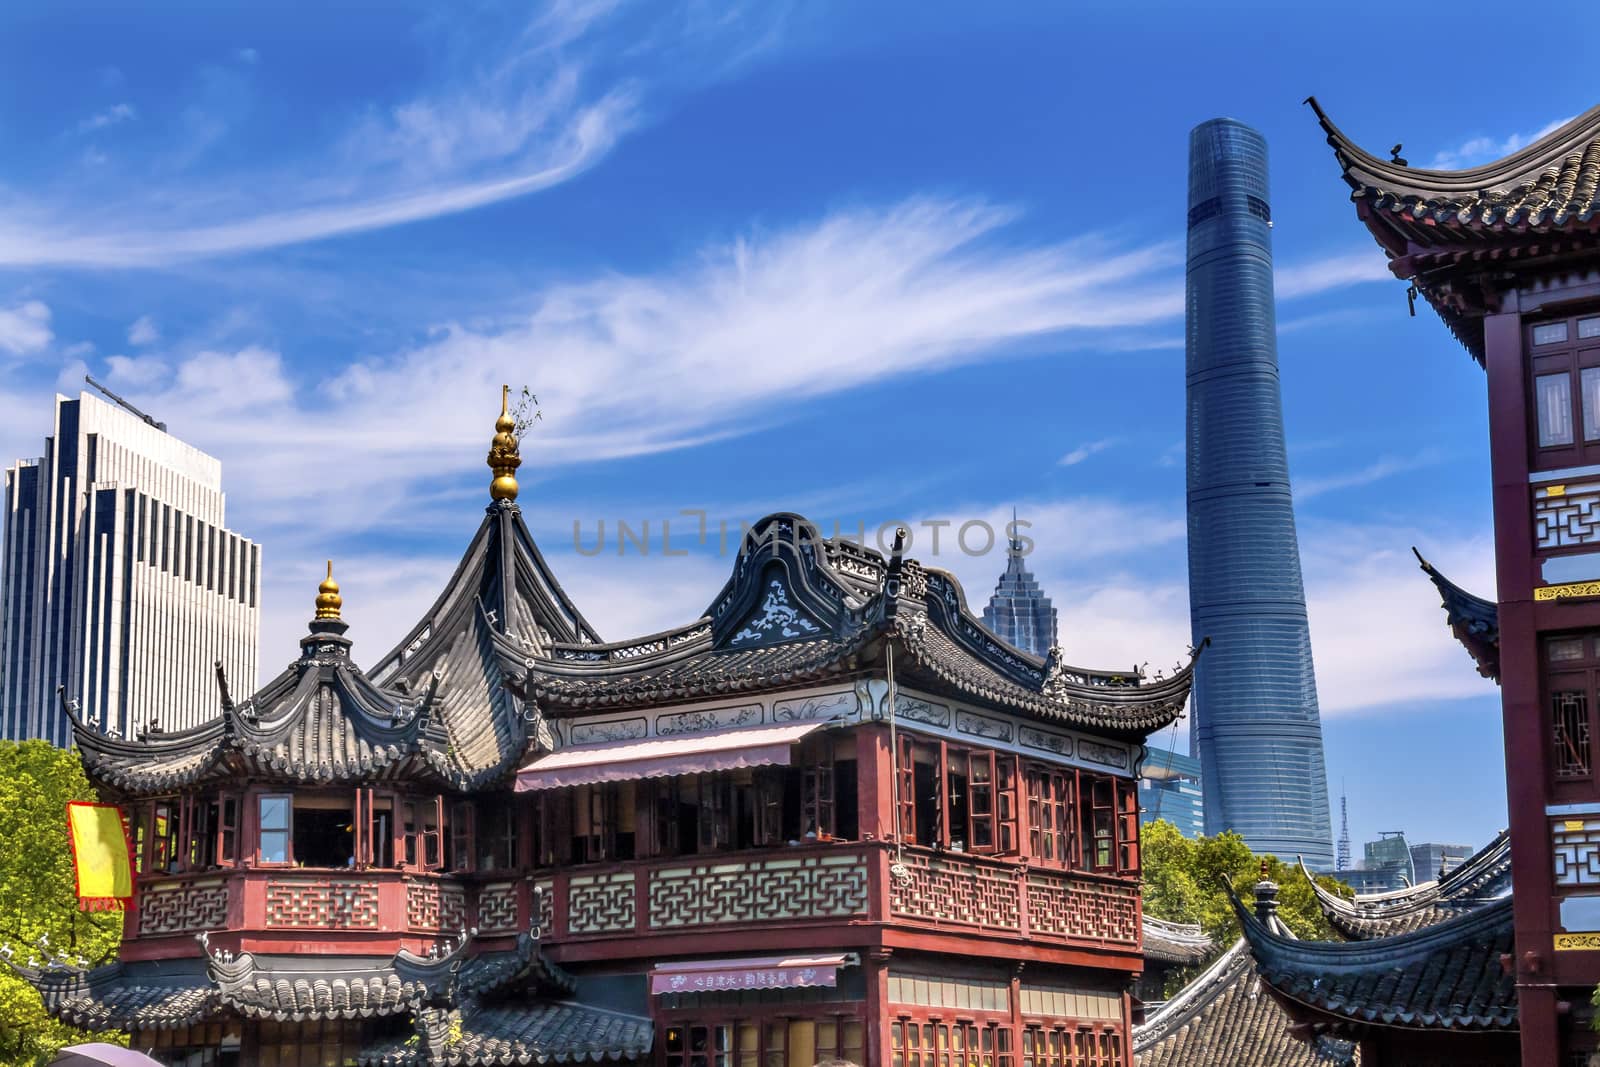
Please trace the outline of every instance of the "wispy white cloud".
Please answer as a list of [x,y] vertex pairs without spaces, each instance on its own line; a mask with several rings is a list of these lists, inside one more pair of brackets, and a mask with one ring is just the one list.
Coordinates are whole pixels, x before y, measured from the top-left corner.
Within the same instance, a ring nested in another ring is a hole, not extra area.
[[1117,438],[1106,438],[1085,443],[1074,448],[1062,456],[1058,462],[1059,466],[1074,466],[1111,447],[1117,443]]
[[[750,233],[650,275],[614,275],[554,285],[486,324],[445,323],[419,347],[347,365],[319,379],[287,371],[281,353],[259,346],[170,356],[175,374],[157,386],[131,390],[142,407],[169,412],[175,430],[220,453],[242,498],[270,516],[314,485],[331,494],[366,482],[369,463],[424,484],[479,465],[485,412],[504,380],[529,382],[539,393],[546,414],[536,442],[541,465],[559,465],[669,449],[772,421],[810,399],[874,382],[988,358],[1035,339],[1094,338],[1101,331],[1181,315],[1181,302],[1168,280],[1178,261],[1173,246],[1119,247],[1097,238],[1054,245],[1017,244],[1012,211],[980,202],[915,199],[880,210],[852,209],[788,229]],[[330,510],[328,521],[381,522],[381,515]],[[374,432],[404,425],[404,435]],[[406,506],[398,486],[391,506]]]
[[1299,479],[1294,482],[1294,496],[1297,501],[1306,501],[1329,492],[1368,485],[1386,478],[1437,464],[1444,458],[1440,454],[1426,450],[1418,454],[1406,457],[1383,457],[1358,469],[1335,474]]
[[152,317],[148,315],[143,315],[131,324],[128,330],[127,337],[129,344],[137,346],[142,346],[150,344],[158,340],[160,335]]
[[136,119],[137,111],[131,104],[121,102],[82,120],[76,125],[76,132],[80,134],[89,133]]
[[234,54],[236,59],[242,63],[253,65],[259,61],[259,54],[258,50],[252,47],[237,48]]
[[1392,281],[1393,277],[1380,250],[1373,248],[1369,250],[1339,254],[1305,263],[1278,267],[1274,275],[1274,290],[1277,300],[1290,300],[1352,285],[1377,281]]
[[1548,135],[1571,120],[1572,115],[1549,122],[1532,133],[1515,133],[1503,139],[1480,135],[1469,139],[1455,147],[1438,152],[1428,164],[1428,169],[1439,170],[1455,170],[1471,168],[1505,157]]
[[1435,590],[1418,568],[1409,546],[1415,544],[1460,585],[1492,598],[1495,588],[1492,538],[1488,532],[1442,540],[1415,528],[1377,524],[1310,522],[1302,524],[1302,555],[1320,700],[1325,715],[1361,714],[1387,705],[1437,703],[1494,693],[1494,684],[1478,675],[1472,662],[1446,625]]
[[51,312],[48,306],[39,300],[29,300],[8,308],[0,307],[0,353],[8,353],[14,356],[25,356],[37,353],[50,344],[54,337],[51,327]]
[[[46,193],[14,195],[0,213],[0,267],[153,267],[296,245],[454,214],[552,188],[593,166],[643,120],[648,101],[676,79],[705,78],[771,46],[770,27],[784,15],[782,5],[761,5],[755,18],[662,17],[629,37],[601,37],[596,30],[610,19],[615,4],[558,2],[544,5],[515,30],[498,36],[495,47],[439,44],[441,51],[457,56],[424,89],[392,106],[371,105],[347,122],[318,153],[245,175],[210,175],[202,185],[175,180],[232,127],[234,112],[248,108],[248,61],[204,69],[198,99],[181,113],[181,143],[171,145],[155,178],[102,203],[64,202]],[[466,22],[439,21],[429,38],[450,42]],[[681,63],[668,76],[659,60],[668,54]]]

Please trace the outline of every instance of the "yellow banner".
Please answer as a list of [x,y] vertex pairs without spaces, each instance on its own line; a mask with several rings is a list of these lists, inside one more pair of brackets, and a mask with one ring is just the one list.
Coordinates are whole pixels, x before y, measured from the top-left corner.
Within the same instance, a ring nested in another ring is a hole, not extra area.
[[83,910],[100,910],[121,906],[133,896],[133,874],[129,843],[120,809],[113,805],[73,801],[67,804],[68,827],[77,881],[77,894]]

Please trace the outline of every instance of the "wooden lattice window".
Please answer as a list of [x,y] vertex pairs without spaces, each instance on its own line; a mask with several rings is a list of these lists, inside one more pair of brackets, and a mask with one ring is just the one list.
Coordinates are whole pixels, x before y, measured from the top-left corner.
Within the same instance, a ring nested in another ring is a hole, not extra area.
[[1029,845],[1031,858],[1042,865],[1063,867],[1071,865],[1073,860],[1072,833],[1075,779],[1072,772],[1054,770],[1040,766],[1030,766],[1026,773]]
[[1139,870],[1139,841],[1140,811],[1137,782],[1119,780],[1116,785],[1117,795],[1117,861],[1119,873],[1137,874]]
[[955,1021],[904,1018],[892,1021],[890,1029],[892,1067],[1016,1067],[1013,1029],[1008,1023],[996,1021]]
[[217,830],[217,861],[224,866],[234,866],[238,861],[238,839],[241,801],[237,795],[229,794],[221,797]]
[[995,790],[997,833],[997,852],[1012,856],[1020,850],[1019,803],[1017,794],[1018,772],[1018,760],[1015,756],[1000,754],[995,756]]
[[855,1063],[865,1063],[864,1026],[857,1017],[831,1015],[818,1018],[753,1019],[725,1020],[698,1018],[683,1022],[668,1022],[661,1028],[661,1061],[667,1067],[779,1067],[786,1064],[810,1064],[839,1058]]
[[1109,871],[1115,869],[1116,851],[1115,844],[1116,826],[1115,783],[1110,779],[1096,776],[1088,779],[1089,803],[1084,806],[1082,843],[1084,866],[1097,871]]
[[820,744],[814,743],[807,745],[802,751],[802,834],[812,838],[835,836],[837,831],[835,800],[835,767],[832,738],[825,736]]
[[1589,720],[1590,715],[1588,693],[1582,689],[1553,689],[1550,695],[1551,706],[1554,774],[1557,779],[1589,778],[1592,773],[1592,759]]
[[1550,776],[1553,785],[1564,797],[1591,796],[1595,783],[1594,738],[1597,683],[1600,683],[1600,633],[1591,632],[1548,637],[1542,643],[1543,683]]

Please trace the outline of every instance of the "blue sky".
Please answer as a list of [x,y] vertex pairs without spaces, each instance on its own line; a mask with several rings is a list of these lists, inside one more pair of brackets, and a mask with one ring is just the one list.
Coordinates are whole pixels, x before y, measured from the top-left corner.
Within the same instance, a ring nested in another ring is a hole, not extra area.
[[[1354,838],[1402,828],[1414,839],[1482,843],[1505,823],[1498,698],[1450,636],[1410,544],[1469,586],[1493,591],[1483,375],[1428,310],[1408,318],[1403,291],[1362,229],[1304,97],[1314,92],[1338,123],[1375,151],[1402,140],[1414,165],[1469,166],[1498,156],[1594,103],[1577,64],[1549,64],[1491,34],[1451,34],[1449,70],[1496,75],[1454,78],[1419,101],[1406,53],[1344,7],[1065,5],[860,4],[632,6],[600,0],[544,6],[373,5],[7,4],[0,16],[0,449],[5,458],[37,455],[53,393],[94,372],[224,462],[230,524],[266,546],[263,675],[291,659],[325,556],[336,558],[359,656],[376,657],[425,609],[481,516],[485,452],[502,380],[536,390],[545,418],[524,444],[523,508],[564,583],[605,637],[616,639],[693,619],[708,603],[730,565],[707,548],[664,559],[659,523],[692,508],[735,524],[781,508],[839,524],[1006,517],[1017,504],[1039,543],[1031,564],[1060,608],[1066,659],[1091,665],[1172,664],[1189,642],[1184,580],[1182,254],[1187,129],[1221,113],[1255,124],[1270,140],[1284,400],[1333,791],[1348,787]],[[598,521],[652,522],[654,553],[575,553],[574,521],[590,543]],[[949,551],[935,560],[984,600],[1003,561]]]

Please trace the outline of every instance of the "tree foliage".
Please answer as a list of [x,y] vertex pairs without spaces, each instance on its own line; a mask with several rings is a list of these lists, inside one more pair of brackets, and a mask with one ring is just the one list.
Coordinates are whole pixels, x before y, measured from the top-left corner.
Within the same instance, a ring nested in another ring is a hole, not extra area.
[[[91,914],[78,911],[65,811],[68,800],[95,800],[75,752],[59,750],[42,741],[0,742],[0,943],[12,946],[16,963],[63,954],[72,961],[81,956],[90,967],[114,960],[121,936],[122,914],[117,911]],[[47,1061],[62,1045],[84,1040],[107,1040],[105,1035],[88,1036],[48,1017],[35,989],[5,968],[0,966],[0,1067],[21,1067]],[[39,947],[47,937],[47,950]]]
[[[1284,863],[1274,856],[1255,856],[1237,833],[1227,832],[1212,837],[1186,838],[1170,823],[1160,819],[1141,828],[1144,914],[1167,921],[1199,924],[1221,949],[1231,944],[1240,934],[1238,919],[1221,885],[1225,877],[1246,904],[1254,900],[1254,885],[1261,880],[1263,860],[1267,865],[1267,877],[1280,886],[1278,916],[1301,939],[1338,940],[1319,908],[1311,884],[1296,864]],[[1320,875],[1316,883],[1347,898],[1352,895],[1350,889],[1330,876]]]

